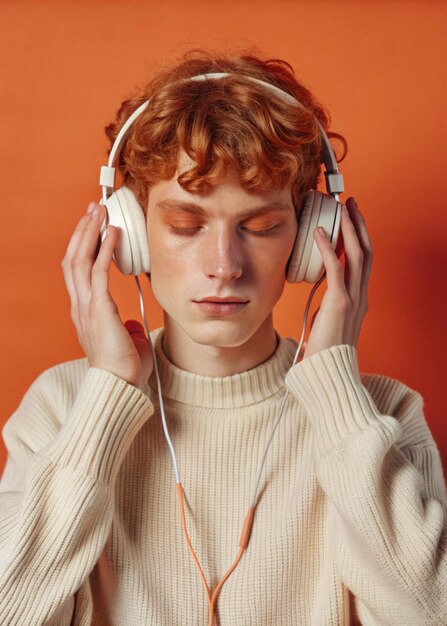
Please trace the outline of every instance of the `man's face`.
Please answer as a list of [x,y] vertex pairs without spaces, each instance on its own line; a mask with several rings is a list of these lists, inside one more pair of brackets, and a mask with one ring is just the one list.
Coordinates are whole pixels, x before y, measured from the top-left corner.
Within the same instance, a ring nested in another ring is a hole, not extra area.
[[[222,182],[205,194],[192,194],[181,188],[177,181],[178,174],[193,164],[183,152],[177,171],[172,179],[161,181],[151,187],[148,200],[147,225],[151,262],[151,285],[155,296],[169,318],[169,323],[199,344],[226,347],[240,346],[250,339],[269,317],[284,288],[286,265],[292,250],[297,230],[297,223],[290,185],[278,191],[250,193],[241,188],[235,173],[230,171]],[[211,298],[227,299],[226,303],[210,303]]]

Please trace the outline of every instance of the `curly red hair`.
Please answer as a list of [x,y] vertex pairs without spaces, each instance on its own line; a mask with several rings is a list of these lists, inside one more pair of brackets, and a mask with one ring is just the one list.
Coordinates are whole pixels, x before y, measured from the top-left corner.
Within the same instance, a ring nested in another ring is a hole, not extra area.
[[[306,87],[296,79],[293,69],[286,61],[279,59],[263,59],[252,54],[221,55],[199,50],[188,51],[172,68],[159,73],[133,97],[122,102],[114,121],[104,129],[112,145],[125,120],[146,100],[151,99],[150,104],[130,128],[117,163],[125,184],[132,189],[146,214],[150,186],[159,181],[171,178],[176,172],[180,148],[184,150],[196,164],[178,177],[178,183],[189,192],[204,192],[207,186],[218,184],[230,166],[238,172],[241,186],[247,190],[267,191],[291,184],[296,207],[304,193],[317,187],[320,175],[322,141],[317,119],[330,137],[341,141],[343,149],[342,161],[347,151],[347,143],[339,133],[329,132],[330,115]],[[247,76],[269,82],[294,96],[305,108],[288,103],[263,86],[248,80]],[[226,72],[234,75],[219,80],[187,81],[192,76],[213,72]]]

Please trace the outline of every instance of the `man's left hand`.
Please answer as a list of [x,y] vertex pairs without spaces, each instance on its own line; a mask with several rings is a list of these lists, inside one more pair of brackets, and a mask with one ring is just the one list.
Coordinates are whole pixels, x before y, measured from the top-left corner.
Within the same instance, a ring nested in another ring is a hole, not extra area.
[[345,265],[344,269],[327,236],[321,234],[318,229],[314,229],[314,238],[322,257],[326,272],[327,288],[320,305],[313,318],[310,332],[303,358],[335,345],[348,344],[357,347],[361,326],[368,310],[368,287],[373,257],[371,243],[365,220],[358,207],[354,198],[350,197],[342,208],[341,221],[341,234],[343,241],[345,256]]

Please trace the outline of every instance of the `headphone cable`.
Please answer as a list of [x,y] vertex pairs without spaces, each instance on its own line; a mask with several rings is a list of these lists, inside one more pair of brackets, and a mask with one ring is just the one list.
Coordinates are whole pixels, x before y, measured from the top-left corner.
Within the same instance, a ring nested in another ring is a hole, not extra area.
[[[252,503],[246,515],[239,543],[239,550],[234,562],[219,583],[212,595],[199,561],[192,546],[187,529],[184,505],[184,493],[183,486],[180,480],[175,450],[170,437],[165,414],[158,366],[154,347],[151,338],[145,313],[143,296],[138,276],[134,275],[139,293],[140,309],[153,357],[158,396],[163,428],[172,458],[181,513],[182,524],[188,547],[193,558],[198,568],[207,594],[209,605],[209,617],[208,626],[214,626],[214,611],[218,596],[224,583],[235,569],[248,545],[256,507],[256,501],[261,478],[268,451],[272,442],[274,434],[283,414],[283,410],[289,393],[288,388],[282,399],[278,415],[265,448],[253,495]],[[316,291],[326,276],[325,270],[321,277],[314,285],[309,296],[304,313],[302,331],[298,346],[291,367],[293,367],[298,359],[303,342],[307,323],[309,308]]]

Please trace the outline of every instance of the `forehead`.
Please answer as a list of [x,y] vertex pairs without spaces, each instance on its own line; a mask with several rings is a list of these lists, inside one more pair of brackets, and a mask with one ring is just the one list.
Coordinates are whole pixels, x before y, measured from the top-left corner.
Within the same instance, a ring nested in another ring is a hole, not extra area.
[[177,170],[171,179],[159,181],[150,188],[148,196],[148,210],[161,212],[185,211],[204,216],[244,216],[269,211],[292,212],[294,208],[291,185],[285,187],[278,190],[256,191],[247,190],[241,186],[239,176],[236,170],[229,168],[223,178],[214,185],[208,185],[207,190],[191,193],[180,186],[177,179],[183,173],[191,169],[198,164],[183,151],[179,155]]

